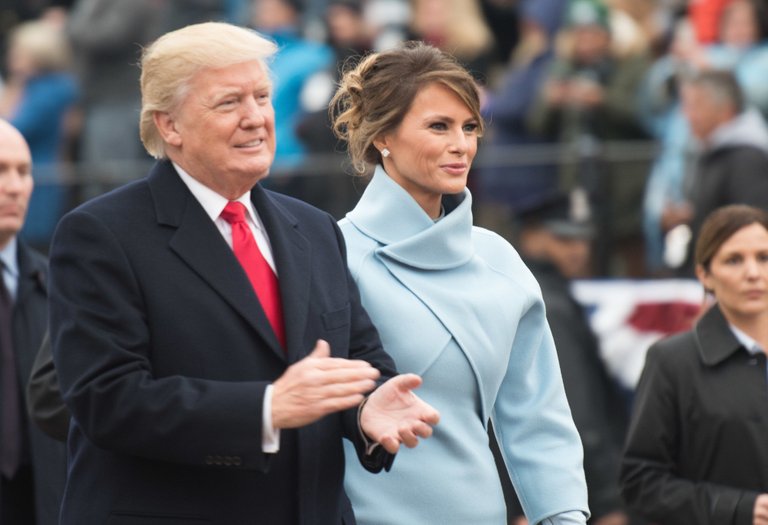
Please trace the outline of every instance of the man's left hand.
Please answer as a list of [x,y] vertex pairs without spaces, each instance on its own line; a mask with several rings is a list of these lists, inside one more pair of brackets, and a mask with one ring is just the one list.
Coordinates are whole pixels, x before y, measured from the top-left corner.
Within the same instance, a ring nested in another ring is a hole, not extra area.
[[372,393],[363,407],[360,417],[361,429],[369,438],[383,446],[387,452],[395,454],[402,443],[411,449],[417,445],[419,437],[428,438],[432,433],[432,427],[439,422],[439,412],[415,395],[412,390],[419,387],[422,381],[417,374],[401,374],[390,379]]

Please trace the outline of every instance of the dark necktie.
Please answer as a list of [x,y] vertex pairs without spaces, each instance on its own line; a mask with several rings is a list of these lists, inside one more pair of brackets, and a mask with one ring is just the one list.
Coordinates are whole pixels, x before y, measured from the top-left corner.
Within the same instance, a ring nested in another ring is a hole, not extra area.
[[11,332],[12,324],[13,303],[2,276],[2,265],[0,261],[0,378],[2,395],[0,405],[0,473],[7,479],[13,478],[19,466],[21,453],[21,433],[19,384],[16,371],[16,362]]
[[245,206],[239,202],[229,202],[220,216],[232,226],[232,244],[234,253],[247,275],[267,317],[282,347],[285,348],[285,333],[283,316],[278,279],[259,249],[251,230],[245,219]]

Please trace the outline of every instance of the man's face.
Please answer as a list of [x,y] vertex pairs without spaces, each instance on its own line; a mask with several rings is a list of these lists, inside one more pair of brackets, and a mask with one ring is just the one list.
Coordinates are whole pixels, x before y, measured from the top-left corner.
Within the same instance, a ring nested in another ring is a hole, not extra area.
[[733,116],[727,105],[717,100],[705,87],[689,84],[684,84],[681,89],[682,110],[687,120],[693,135],[700,140],[706,141],[716,128],[727,121]]
[[549,239],[547,246],[548,255],[553,264],[557,267],[563,276],[569,279],[574,279],[586,277],[589,271],[591,244],[589,239],[560,237],[550,232],[547,232]]
[[0,122],[0,247],[4,246],[10,238],[16,235],[22,228],[33,187],[31,155],[28,145],[20,133],[7,122]]
[[587,25],[572,28],[574,45],[574,57],[577,63],[587,65],[594,64],[605,58],[610,53],[611,36],[609,31],[597,25]]
[[271,83],[265,71],[257,60],[215,69],[204,69],[194,76],[186,96],[179,106],[169,114],[170,119],[163,137],[169,145],[168,152],[169,157],[200,182],[228,198],[235,198],[250,190],[257,182],[268,175],[275,154],[274,112],[271,101]]

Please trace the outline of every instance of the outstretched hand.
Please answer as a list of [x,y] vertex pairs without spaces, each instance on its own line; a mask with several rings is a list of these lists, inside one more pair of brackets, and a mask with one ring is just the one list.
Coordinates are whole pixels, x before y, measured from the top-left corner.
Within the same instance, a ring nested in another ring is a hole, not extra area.
[[387,452],[395,454],[402,443],[411,449],[417,445],[419,437],[428,438],[432,433],[432,427],[439,422],[439,412],[415,395],[412,390],[419,387],[423,380],[416,374],[403,374],[391,378],[372,393],[363,407],[360,417],[361,429],[369,438],[383,446]]

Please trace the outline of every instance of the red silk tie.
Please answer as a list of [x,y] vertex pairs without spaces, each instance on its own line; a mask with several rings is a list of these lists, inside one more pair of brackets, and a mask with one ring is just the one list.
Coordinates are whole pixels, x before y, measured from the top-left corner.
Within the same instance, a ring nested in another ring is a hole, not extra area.
[[276,275],[263,256],[259,249],[252,232],[245,219],[246,208],[242,203],[229,201],[220,216],[232,226],[232,245],[234,253],[247,275],[278,340],[283,348],[285,348],[285,333],[283,315],[278,281]]

